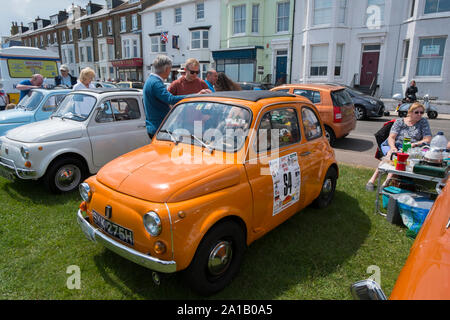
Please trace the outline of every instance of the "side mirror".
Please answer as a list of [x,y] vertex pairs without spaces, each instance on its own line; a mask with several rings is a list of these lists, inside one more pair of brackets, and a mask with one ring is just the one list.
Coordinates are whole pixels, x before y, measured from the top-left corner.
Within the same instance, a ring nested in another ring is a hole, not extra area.
[[400,101],[404,98],[403,97],[400,93],[398,93],[396,94],[392,97],[395,101],[396,100]]
[[372,280],[368,279],[366,280],[362,280],[352,284],[350,290],[354,300],[387,300],[387,299],[379,284]]

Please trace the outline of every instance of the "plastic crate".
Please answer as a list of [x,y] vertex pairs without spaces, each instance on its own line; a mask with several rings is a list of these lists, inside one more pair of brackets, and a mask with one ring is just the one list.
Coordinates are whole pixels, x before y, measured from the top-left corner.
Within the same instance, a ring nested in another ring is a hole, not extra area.
[[383,189],[382,202],[383,208],[385,208],[385,210],[388,206],[389,199],[391,195],[406,193],[411,193],[411,191],[407,190],[392,186],[388,186],[390,187],[386,187]]

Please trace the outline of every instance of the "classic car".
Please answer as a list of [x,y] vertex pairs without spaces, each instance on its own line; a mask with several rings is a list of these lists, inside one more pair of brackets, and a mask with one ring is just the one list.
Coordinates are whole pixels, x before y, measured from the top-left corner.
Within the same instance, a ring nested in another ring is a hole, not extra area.
[[326,136],[331,146],[335,146],[336,139],[343,138],[356,128],[356,120],[353,102],[349,94],[345,91],[345,87],[325,84],[287,84],[273,88],[272,91],[283,91],[306,97],[317,107],[325,127]]
[[[437,198],[426,218],[412,246],[407,260],[398,277],[392,292],[388,299],[393,300],[450,300],[450,189],[450,183],[447,182],[441,193]],[[372,280],[363,280],[355,283],[351,286],[351,292],[354,299],[375,300],[385,300],[386,296],[378,283]]]
[[188,282],[196,292],[208,295],[223,289],[237,273],[247,246],[310,204],[323,208],[329,205],[333,198],[338,177],[338,168],[333,151],[324,135],[324,129],[317,110],[306,98],[280,92],[260,91],[233,91],[188,97],[174,106],[153,138],[152,143],[109,162],[99,172],[80,185],[81,202],[77,220],[88,239],[99,242],[112,251],[159,274],[182,271]]
[[116,82],[116,86],[120,88],[130,88],[143,89],[144,84],[143,82],[133,81],[122,81],[117,83]]
[[21,179],[42,179],[51,191],[55,193],[68,192],[74,190],[90,174],[94,174],[107,162],[123,154],[140,147],[150,142],[145,126],[145,117],[142,99],[142,91],[135,89],[107,89],[103,88],[77,91],[73,91],[67,95],[49,119],[25,125],[8,131],[6,135],[0,138],[0,175],[10,179],[17,177]]
[[25,124],[48,119],[62,100],[71,90],[69,89],[32,89],[29,95],[25,96],[14,109],[7,110],[0,112],[0,136],[3,136],[9,130]]

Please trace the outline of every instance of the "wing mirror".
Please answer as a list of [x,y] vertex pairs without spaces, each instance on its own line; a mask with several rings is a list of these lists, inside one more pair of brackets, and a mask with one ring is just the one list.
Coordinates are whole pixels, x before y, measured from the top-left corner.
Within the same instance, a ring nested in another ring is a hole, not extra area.
[[392,98],[395,100],[400,101],[404,98],[403,97],[400,93],[395,94]]
[[370,279],[362,280],[352,284],[350,290],[354,300],[387,300],[385,295],[378,283]]

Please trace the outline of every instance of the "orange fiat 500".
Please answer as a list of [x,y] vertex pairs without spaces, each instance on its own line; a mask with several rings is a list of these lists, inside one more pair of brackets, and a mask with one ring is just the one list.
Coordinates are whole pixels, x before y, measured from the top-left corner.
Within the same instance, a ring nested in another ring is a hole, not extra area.
[[351,98],[345,90],[345,87],[332,85],[320,84],[287,84],[271,89],[274,91],[282,91],[306,97],[317,107],[325,127],[326,136],[332,146],[334,146],[337,139],[347,136],[350,132],[356,128],[356,117],[354,111],[354,106]]
[[118,254],[157,273],[171,273],[182,270],[193,289],[202,294],[211,294],[224,288],[238,272],[246,247],[293,215],[312,203],[319,208],[327,207],[333,199],[338,175],[338,168],[333,151],[326,139],[317,109],[305,98],[281,92],[259,91],[238,91],[195,96],[185,99],[172,108],[150,144],[122,156],[106,164],[96,175],[89,178],[79,187],[83,201],[78,212],[78,222],[88,238],[101,244]]

